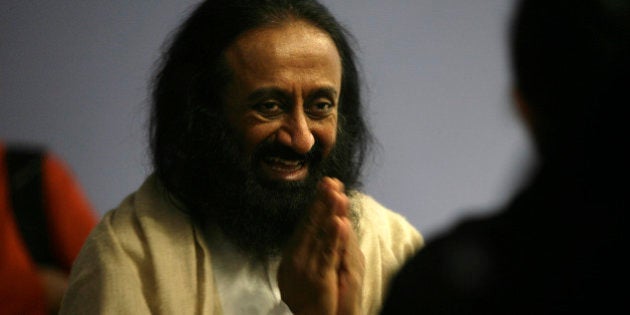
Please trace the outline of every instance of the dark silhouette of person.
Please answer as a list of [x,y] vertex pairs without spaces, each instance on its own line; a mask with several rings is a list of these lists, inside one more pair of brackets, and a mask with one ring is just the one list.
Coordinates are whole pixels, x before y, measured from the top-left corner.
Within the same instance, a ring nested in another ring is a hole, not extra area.
[[625,257],[628,201],[628,147],[629,125],[626,121],[630,84],[630,0],[524,0],[519,3],[513,20],[510,43],[514,80],[515,103],[534,140],[539,158],[536,168],[522,189],[501,211],[482,217],[469,218],[427,242],[427,246],[406,264],[392,283],[381,314],[620,314],[629,309],[625,296],[628,262]]

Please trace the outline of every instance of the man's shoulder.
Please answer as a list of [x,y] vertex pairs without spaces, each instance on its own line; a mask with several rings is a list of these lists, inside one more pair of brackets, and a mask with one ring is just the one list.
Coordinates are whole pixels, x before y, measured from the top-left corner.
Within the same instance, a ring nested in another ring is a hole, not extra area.
[[[165,192],[160,190],[155,178],[149,177],[139,189],[124,199],[118,207],[108,212],[90,235],[73,267],[70,282],[68,309],[75,307],[84,308],[101,307],[114,313],[136,313],[149,314],[149,308],[164,310],[164,313],[193,313],[209,297],[198,292],[212,290],[212,276],[209,259],[200,259],[200,257],[209,257],[209,252],[189,217],[180,211],[163,196]],[[70,311],[66,313],[97,313],[83,310],[80,312]],[[145,292],[153,292],[148,297]]]
[[170,201],[166,193],[154,176],[149,176],[138,190],[129,195],[115,208],[105,214],[94,231],[92,238],[105,239],[128,245],[136,243],[149,243],[153,240],[179,240],[183,234],[193,234],[192,222],[188,216],[177,208],[174,203]]
[[378,246],[383,250],[393,253],[397,260],[404,260],[410,254],[414,252],[423,245],[423,238],[416,228],[402,215],[387,208],[370,196],[361,192],[357,191],[350,193],[353,211],[356,217],[358,233],[361,241],[364,245],[373,241],[378,242]]

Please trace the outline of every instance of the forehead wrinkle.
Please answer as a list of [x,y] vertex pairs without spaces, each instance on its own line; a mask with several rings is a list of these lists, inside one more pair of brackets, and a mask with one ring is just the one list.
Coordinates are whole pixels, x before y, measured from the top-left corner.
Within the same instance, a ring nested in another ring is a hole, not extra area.
[[224,55],[228,64],[234,75],[234,87],[248,95],[260,89],[276,89],[292,95],[296,102],[299,98],[308,97],[316,90],[323,88],[335,90],[338,96],[342,78],[342,71],[341,59],[333,41],[327,33],[312,25],[303,21],[279,25],[266,26],[248,31],[240,36],[226,51]]

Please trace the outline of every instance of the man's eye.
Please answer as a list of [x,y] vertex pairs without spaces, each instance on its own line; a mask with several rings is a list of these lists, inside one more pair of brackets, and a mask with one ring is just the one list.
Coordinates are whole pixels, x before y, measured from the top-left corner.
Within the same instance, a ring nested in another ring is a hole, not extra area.
[[324,117],[329,115],[332,111],[334,107],[334,106],[331,102],[325,101],[321,101],[323,102],[319,102],[313,103],[310,107],[309,105],[308,113],[313,116],[318,117]]
[[265,115],[272,115],[280,113],[282,111],[281,104],[277,102],[273,101],[267,101],[256,104],[254,107],[255,110]]

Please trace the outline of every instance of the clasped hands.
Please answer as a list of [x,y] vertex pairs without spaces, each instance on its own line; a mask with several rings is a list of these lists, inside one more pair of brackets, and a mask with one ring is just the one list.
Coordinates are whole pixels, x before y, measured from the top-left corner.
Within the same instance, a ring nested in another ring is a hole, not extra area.
[[350,219],[349,200],[344,191],[344,185],[337,179],[324,177],[318,185],[317,196],[300,228],[297,229],[283,255],[278,274],[278,282],[282,299],[296,315],[316,314],[321,315],[361,315],[361,296],[365,266],[364,257],[358,245],[358,241]]

